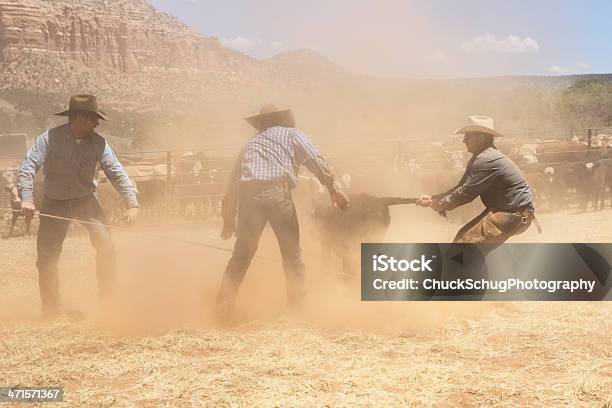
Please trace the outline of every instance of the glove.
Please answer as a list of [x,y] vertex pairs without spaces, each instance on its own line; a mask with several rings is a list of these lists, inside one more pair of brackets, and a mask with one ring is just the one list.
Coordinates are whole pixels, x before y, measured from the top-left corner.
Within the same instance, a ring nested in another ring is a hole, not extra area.
[[421,195],[417,200],[416,204],[419,206],[426,207],[427,207],[431,206],[432,202],[432,199],[430,195]]
[[35,211],[35,206],[33,203],[25,201],[21,201],[20,206],[21,204],[21,210],[23,214],[27,216],[32,215],[34,215]]
[[429,206],[441,216],[447,218],[446,211],[440,204],[440,200],[431,200],[431,201]]
[[227,240],[232,238],[235,234],[236,230],[235,225],[235,223],[231,221],[224,221],[223,227],[220,236],[223,240]]
[[335,189],[331,191],[330,192],[331,199],[335,207],[339,208],[340,210],[344,211],[348,209],[350,205],[350,203],[349,199],[347,195],[341,191]]
[[139,207],[131,207],[126,210],[124,214],[124,218],[127,224],[129,225],[133,225],[136,221],[138,217],[139,213]]

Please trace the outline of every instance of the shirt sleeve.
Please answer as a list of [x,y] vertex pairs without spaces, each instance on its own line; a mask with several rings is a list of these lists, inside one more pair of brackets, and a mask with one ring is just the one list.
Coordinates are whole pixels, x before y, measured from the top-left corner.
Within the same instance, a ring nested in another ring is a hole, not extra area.
[[465,181],[458,187],[447,195],[440,199],[440,205],[443,210],[451,210],[457,207],[472,201],[490,187],[493,183],[498,175],[498,171],[497,167],[491,166],[487,163],[477,163],[475,162],[468,174],[465,175]]
[[34,179],[36,173],[45,162],[48,150],[49,139],[48,130],[38,137],[35,143],[30,148],[26,154],[26,156],[20,167],[18,177],[17,184],[18,190],[22,200],[25,202],[33,203]]
[[450,189],[444,192],[436,194],[431,196],[433,200],[434,199],[440,199],[445,197],[457,189],[461,186],[464,180],[462,181],[461,181],[456,185]]
[[241,151],[238,156],[235,163],[230,177],[226,194],[222,200],[222,217],[225,223],[235,223],[238,203],[238,187],[241,174],[243,151]]
[[297,165],[303,165],[316,176],[319,181],[330,190],[334,188],[334,175],[331,171],[327,162],[320,154],[317,148],[307,136],[302,132],[296,129],[294,135],[294,149]]
[[458,185],[456,185],[450,189],[444,192],[433,195],[432,196],[433,199],[440,199],[445,197],[450,194],[457,189],[466,182],[467,179],[469,175],[470,171],[474,158],[472,158],[468,163],[466,166],[466,169],[464,173],[457,184]]
[[127,173],[122,165],[117,158],[107,141],[100,162],[101,167],[108,179],[114,187],[122,196],[129,208],[139,206],[134,186]]

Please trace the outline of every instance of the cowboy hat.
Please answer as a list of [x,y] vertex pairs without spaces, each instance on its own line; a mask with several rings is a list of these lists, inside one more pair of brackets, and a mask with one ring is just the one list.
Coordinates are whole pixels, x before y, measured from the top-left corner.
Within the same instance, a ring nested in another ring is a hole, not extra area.
[[279,110],[275,105],[269,104],[263,106],[258,114],[250,117],[245,118],[245,120],[259,131],[262,131],[270,127],[276,126],[287,127],[295,127],[295,121],[291,109]]
[[96,114],[98,118],[103,120],[107,120],[106,116],[102,111],[98,109],[97,99],[94,95],[86,94],[72,95],[69,102],[69,109],[55,114],[59,116],[69,116],[74,115],[79,113],[88,112]]
[[503,137],[503,134],[502,134],[493,129],[493,119],[489,117],[483,116],[470,116],[468,119],[468,124],[465,126],[458,129],[454,132],[455,135],[468,133],[472,132],[476,132],[485,133],[491,135],[495,137]]

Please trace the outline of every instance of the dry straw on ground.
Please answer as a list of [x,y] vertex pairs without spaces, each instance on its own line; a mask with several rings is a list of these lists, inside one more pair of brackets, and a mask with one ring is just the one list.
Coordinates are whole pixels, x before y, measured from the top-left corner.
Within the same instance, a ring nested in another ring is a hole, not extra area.
[[[64,386],[66,402],[56,406],[77,407],[310,406],[560,407],[612,407],[612,303],[560,303],[412,304],[364,304],[337,291],[313,269],[312,298],[301,312],[289,314],[283,310],[281,271],[278,265],[261,260],[254,263],[241,297],[238,322],[229,328],[213,325],[209,311],[227,255],[196,251],[192,248],[164,245],[165,253],[150,251],[153,244],[116,234],[122,277],[121,297],[110,309],[96,310],[92,252],[85,236],[74,234],[66,241],[62,263],[62,287],[67,306],[88,312],[86,320],[63,319],[52,323],[39,322],[34,240],[30,237],[1,242],[0,249],[0,385]],[[583,226],[603,223],[606,213],[566,216],[574,237],[580,237]],[[267,236],[261,247],[263,253],[273,254],[276,249]],[[457,226],[450,226],[431,235],[445,236]],[[210,235],[213,231],[190,231],[196,236]],[[328,288],[316,291],[315,283],[328,283]],[[554,225],[552,217],[543,216],[544,225]],[[401,231],[391,230],[393,238]]]

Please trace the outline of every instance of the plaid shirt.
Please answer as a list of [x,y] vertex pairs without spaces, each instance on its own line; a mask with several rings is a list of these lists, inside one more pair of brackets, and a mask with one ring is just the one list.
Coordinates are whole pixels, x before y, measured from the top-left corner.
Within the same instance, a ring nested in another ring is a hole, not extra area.
[[316,147],[305,134],[297,129],[276,126],[267,129],[250,139],[239,155],[230,182],[232,184],[254,182],[280,182],[287,181],[290,188],[294,188],[298,181],[298,170],[300,165],[305,165],[319,180],[324,186],[331,187],[334,180],[334,176],[326,162]]
[[290,188],[297,186],[299,165],[303,165],[315,175],[320,182],[331,190],[334,186],[334,176],[325,160],[320,154],[317,148],[305,134],[297,129],[275,126],[261,132],[249,140],[238,156],[229,184],[228,192],[223,201],[223,217],[227,220],[233,220],[236,212],[238,186],[243,183],[258,182],[287,182]]

